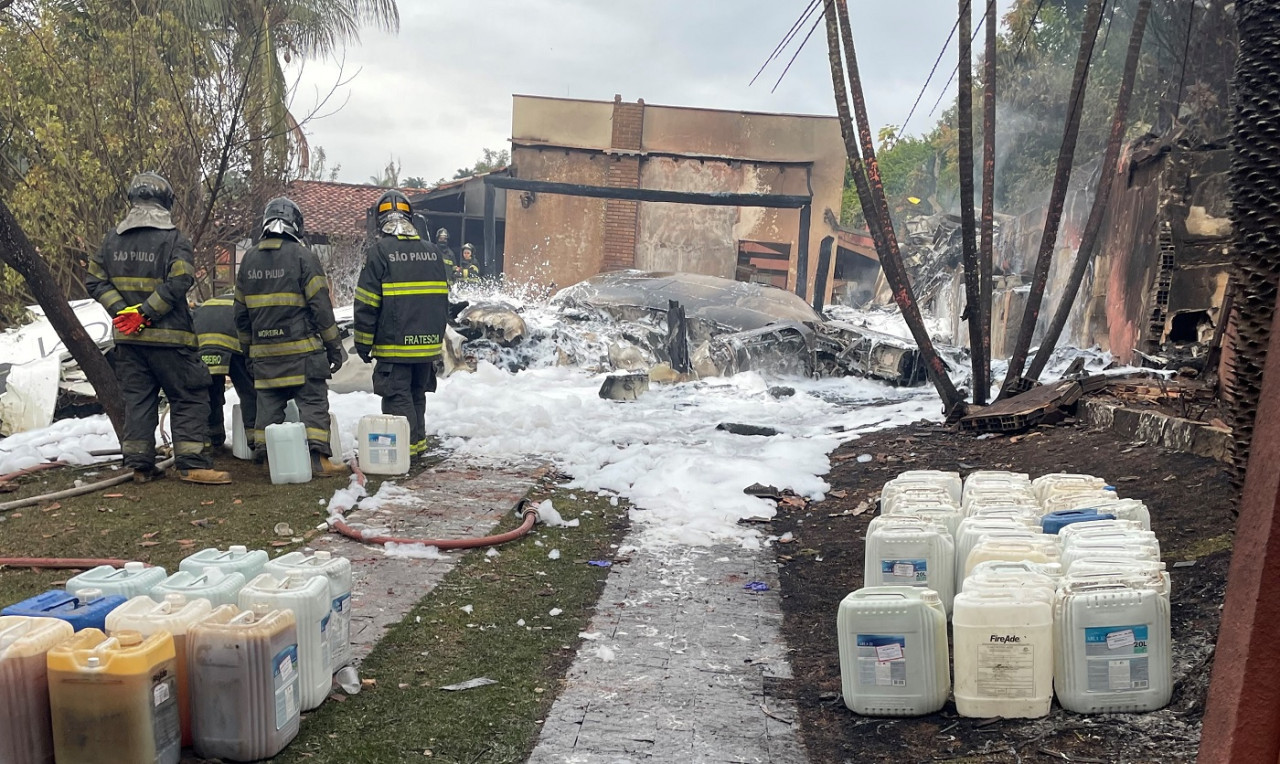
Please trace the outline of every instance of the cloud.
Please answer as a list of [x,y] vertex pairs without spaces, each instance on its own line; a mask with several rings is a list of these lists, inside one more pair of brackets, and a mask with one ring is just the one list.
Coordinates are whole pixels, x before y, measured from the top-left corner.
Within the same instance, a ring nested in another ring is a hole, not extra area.
[[[306,124],[312,146],[324,146],[330,165],[341,164],[340,180],[362,183],[396,157],[405,176],[450,177],[457,168],[472,164],[484,148],[504,148],[509,138],[512,93],[608,100],[617,92],[629,101],[644,97],[647,103],[795,113],[834,113],[824,31],[820,25],[775,93],[770,92],[795,44],[750,87],[747,83],[807,5],[807,0],[657,0],[618,2],[591,0],[401,0],[401,32],[394,36],[369,30],[347,51],[343,62],[310,62],[301,71],[294,112],[306,113],[342,76],[352,80],[338,90],[328,108],[347,102],[340,112]],[[933,0],[887,3],[853,0],[850,10],[872,124],[901,124],[954,23],[955,3]],[[926,115],[954,65],[954,43],[912,123],[913,132],[933,123]],[[796,42],[807,33],[817,14],[802,28]]]

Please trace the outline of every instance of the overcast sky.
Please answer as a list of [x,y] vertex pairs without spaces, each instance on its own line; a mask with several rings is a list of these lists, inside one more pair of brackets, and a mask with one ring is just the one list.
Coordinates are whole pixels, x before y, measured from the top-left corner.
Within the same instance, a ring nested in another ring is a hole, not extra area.
[[[331,165],[341,164],[340,180],[364,183],[395,157],[402,165],[402,177],[421,176],[432,182],[476,161],[483,148],[508,148],[512,93],[609,100],[618,92],[625,100],[672,105],[817,114],[835,113],[823,26],[819,26],[776,91],[770,91],[799,41],[817,19],[817,13],[805,24],[793,45],[750,87],[749,81],[808,4],[807,0],[400,0],[401,26],[398,36],[366,29],[360,42],[347,49],[344,62],[310,62],[301,71],[293,111],[305,115],[341,76],[352,81],[338,88],[324,110],[342,109],[307,124],[311,147],[323,146]],[[953,25],[956,3],[951,0],[850,0],[850,10],[872,125],[902,124]],[[913,133],[935,121],[927,115],[956,63],[954,41],[908,128]],[[1012,0],[999,0],[1002,14]]]

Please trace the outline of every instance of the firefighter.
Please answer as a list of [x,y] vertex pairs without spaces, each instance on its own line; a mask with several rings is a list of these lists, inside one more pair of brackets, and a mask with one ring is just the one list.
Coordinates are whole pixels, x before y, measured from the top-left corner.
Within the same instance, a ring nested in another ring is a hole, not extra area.
[[447,281],[452,282],[456,265],[456,257],[448,244],[449,238],[448,231],[442,227],[436,231],[436,246],[441,255],[445,270]]
[[210,442],[215,449],[223,447],[226,440],[223,411],[225,403],[226,380],[229,376],[240,400],[241,420],[249,445],[253,444],[252,434],[256,418],[256,394],[244,347],[239,341],[234,314],[234,293],[208,300],[195,309],[194,324],[201,357],[211,376],[209,391],[210,411],[208,420]]
[[407,417],[411,433],[411,456],[420,457],[426,450],[425,415],[426,393],[436,391],[436,361],[441,358],[443,337],[449,313],[447,272],[439,250],[429,242],[421,240],[411,223],[412,213],[408,198],[394,190],[384,193],[378,202],[378,230],[357,283],[354,314],[356,352],[366,364],[377,358],[373,379],[374,392],[382,398],[382,413]]
[[455,279],[464,283],[473,282],[480,280],[480,272],[478,266],[473,260],[474,247],[469,242],[463,245],[461,252],[461,259],[454,268]]
[[284,422],[287,401],[295,399],[311,453],[312,473],[319,478],[348,473],[347,466],[332,461],[327,381],[347,360],[335,321],[326,275],[316,255],[303,244],[303,213],[292,200],[282,197],[271,200],[265,208],[260,242],[245,255],[236,278],[235,319],[239,341],[246,346],[257,395],[257,408],[253,437],[256,461],[266,460],[266,427]]
[[167,180],[151,171],[135,175],[127,192],[131,208],[122,222],[107,234],[99,251],[91,257],[85,288],[113,316],[114,368],[124,398],[125,418],[121,444],[125,467],[132,469],[134,482],[146,483],[164,476],[156,466],[155,432],[158,424],[159,395],[162,389],[170,405],[175,464],[183,481],[205,484],[230,484],[229,473],[215,470],[206,448],[208,412],[208,373],[200,359],[186,294],[195,281],[191,243],[172,223],[173,190]]

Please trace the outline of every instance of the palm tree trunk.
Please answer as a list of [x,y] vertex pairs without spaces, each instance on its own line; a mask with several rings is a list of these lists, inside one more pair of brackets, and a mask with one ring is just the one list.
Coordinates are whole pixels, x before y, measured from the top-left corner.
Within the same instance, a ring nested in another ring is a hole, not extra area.
[[1046,220],[1031,284],[1018,335],[1000,397],[1007,397],[1023,389],[1022,375],[1036,327],[1059,230],[1063,208],[1072,170],[1091,58],[1101,22],[1103,0],[1088,0],[1083,25],[1081,42],[1072,82],[1065,128],[1047,211]]
[[981,281],[979,268],[975,224],[975,195],[974,172],[972,54],[972,13],[970,0],[959,0],[959,19],[957,32],[959,45],[958,124],[958,155],[962,248],[966,305],[961,317],[968,322],[972,364],[973,403],[985,406],[989,385],[985,378],[981,357],[981,314],[980,299]]
[[[998,13],[995,0],[989,0],[986,11],[985,32],[983,110],[983,189],[979,262],[980,284],[977,320],[981,329],[979,347],[974,349],[975,354],[979,353],[984,385],[981,389],[984,402],[991,384],[991,320],[993,301],[994,225],[995,144]],[[975,402],[977,402],[977,377],[975,372]]]
[[1280,59],[1275,53],[1280,45],[1280,17],[1273,2],[1249,0],[1237,4],[1239,51],[1235,74],[1233,157],[1230,186],[1235,190],[1232,213],[1236,253],[1236,330],[1233,370],[1228,380],[1231,402],[1235,472],[1235,482],[1241,483],[1248,462],[1261,392],[1262,377],[1277,299],[1277,283],[1280,270],[1280,230],[1275,212],[1276,199],[1280,197],[1280,133],[1275,129],[1280,117],[1280,104],[1276,99],[1276,83],[1280,81]]
[[5,203],[0,199],[0,261],[22,276],[62,342],[80,366],[95,391],[117,434],[122,431],[124,420],[124,406],[117,379],[105,356],[89,336],[72,309],[48,264],[36,251]]
[[1125,64],[1112,121],[1110,134],[1102,165],[1099,183],[1068,282],[1038,351],[1031,364],[1027,376],[1034,379],[1039,377],[1055,347],[1069,317],[1082,281],[1094,254],[1108,203],[1127,122],[1127,116],[1148,16],[1153,0],[1139,0],[1129,41]]
[[[927,374],[938,391],[948,417],[959,414],[965,402],[952,383],[924,325],[897,244],[875,157],[846,6],[844,0],[824,0],[830,64],[838,114],[850,167],[863,211],[887,280],[915,341]],[[845,70],[841,52],[842,37],[849,65],[848,76],[862,149],[860,154],[850,113],[850,97],[845,85]]]

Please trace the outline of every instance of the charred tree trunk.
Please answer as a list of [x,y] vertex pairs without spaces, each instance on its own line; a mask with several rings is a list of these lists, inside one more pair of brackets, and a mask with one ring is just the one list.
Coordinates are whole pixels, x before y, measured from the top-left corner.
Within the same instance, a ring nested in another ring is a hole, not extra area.
[[[984,384],[981,390],[983,403],[989,391],[991,380],[991,320],[993,305],[995,145],[997,54],[997,9],[995,0],[989,0],[986,11],[985,28],[983,111],[983,181],[979,267],[980,281],[979,304],[980,345],[974,352],[981,354],[980,362]],[[979,402],[977,379],[975,372],[975,403]]]
[[22,276],[61,340],[84,372],[117,433],[121,431],[124,419],[123,401],[115,375],[103,353],[90,338],[72,309],[46,261],[38,254],[4,202],[0,200],[0,261],[13,269]]
[[979,268],[975,224],[975,204],[972,75],[972,14],[970,0],[959,0],[958,40],[959,44],[958,83],[958,161],[963,265],[966,306],[961,317],[968,322],[972,363],[973,403],[985,406],[988,384],[984,378],[981,355],[981,314],[980,299],[981,281]]
[[[838,114],[850,167],[863,211],[886,277],[895,299],[911,332],[928,375],[941,397],[945,411],[950,419],[962,413],[964,401],[952,383],[942,360],[933,346],[914,296],[898,246],[876,161],[845,0],[824,0],[830,62]],[[861,153],[854,133],[849,104],[851,99],[857,117],[858,135],[861,141]],[[846,71],[841,52],[842,39],[848,63],[849,91],[845,86]]]
[[1069,317],[1082,282],[1095,253],[1112,186],[1127,122],[1127,116],[1148,16],[1153,0],[1139,0],[1129,41],[1125,65],[1118,93],[1108,141],[1101,168],[1099,183],[1068,282],[1038,351],[1026,375],[1033,379],[1039,377],[1054,349]]
[[1280,194],[1280,101],[1276,97],[1280,87],[1280,17],[1271,1],[1245,0],[1236,4],[1240,50],[1235,72],[1235,112],[1231,187],[1235,189],[1232,217],[1235,232],[1237,328],[1233,372],[1228,381],[1231,390],[1235,475],[1238,484],[1242,480],[1251,446],[1265,360],[1277,298],[1277,282],[1280,277],[1280,228],[1274,207]]
[[1083,26],[1080,48],[1074,72],[1063,138],[1058,157],[1054,181],[1048,206],[1046,220],[1026,306],[1021,321],[1018,335],[1000,397],[1015,394],[1022,389],[1022,376],[1030,346],[1033,340],[1055,247],[1072,169],[1090,63],[1101,22],[1103,0],[1088,0]]

